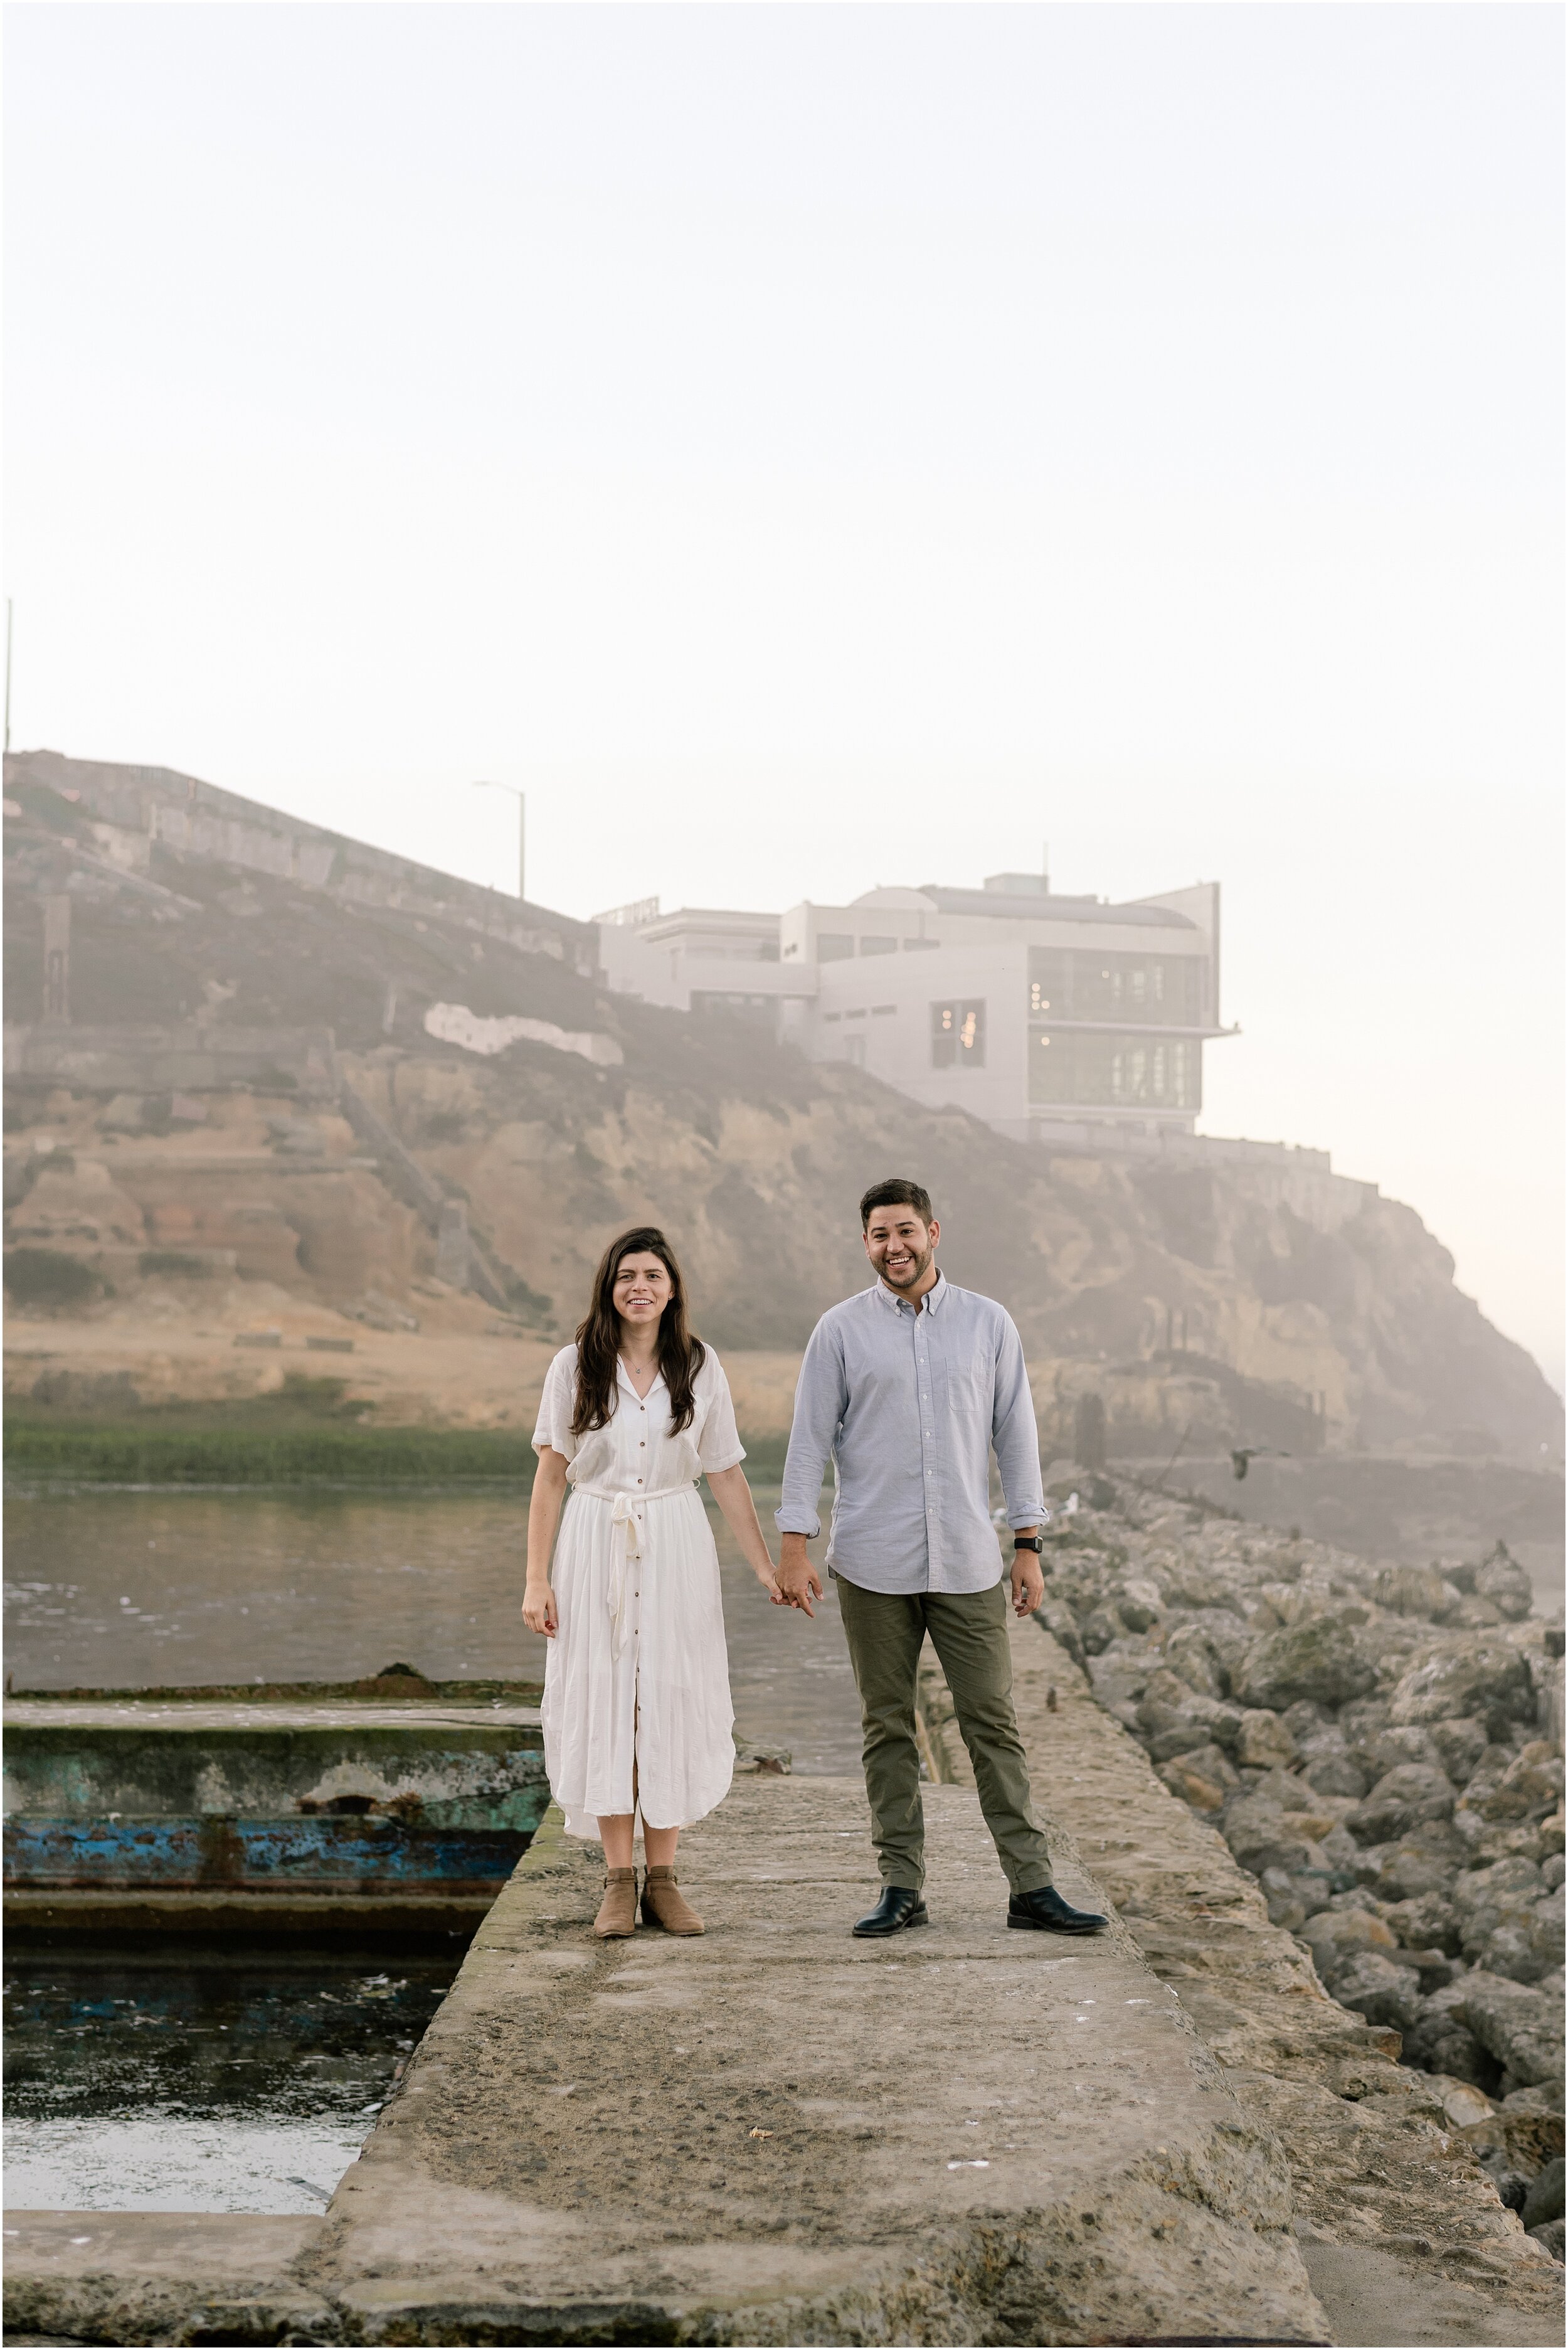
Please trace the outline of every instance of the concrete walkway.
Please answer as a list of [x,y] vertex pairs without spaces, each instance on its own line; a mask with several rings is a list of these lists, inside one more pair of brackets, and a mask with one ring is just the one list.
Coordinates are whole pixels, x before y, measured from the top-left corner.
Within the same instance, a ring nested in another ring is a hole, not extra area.
[[[1285,2166],[1272,2135],[1246,2120],[1179,2011],[1122,1932],[1078,1945],[1004,1929],[1005,1888],[971,1794],[931,1789],[932,1927],[883,1945],[851,1942],[846,1930],[876,1883],[858,1783],[762,1779],[745,1783],[684,1844],[682,1880],[710,1925],[704,1939],[595,1945],[586,1934],[599,1891],[597,1864],[549,1823],[489,1918],[404,2085],[339,2188],[320,2239],[298,2269],[357,2341],[895,2342],[1324,2341],[1326,2331],[1290,2231]],[[1068,1894],[1094,1901],[1096,1887],[1071,1862],[1061,1873]]]

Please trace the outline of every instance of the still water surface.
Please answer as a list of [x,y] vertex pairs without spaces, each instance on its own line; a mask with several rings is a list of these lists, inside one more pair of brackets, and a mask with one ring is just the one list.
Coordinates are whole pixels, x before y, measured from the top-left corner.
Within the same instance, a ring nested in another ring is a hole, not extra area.
[[[404,1660],[435,1679],[543,1677],[545,1643],[521,1624],[527,1495],[509,1487],[488,1492],[439,1491],[392,1497],[351,1491],[89,1490],[12,1496],[6,1501],[6,1663],[16,1689],[351,1679]],[[796,1772],[842,1773],[858,1769],[858,1712],[832,1585],[815,1621],[767,1604],[716,1510],[709,1506],[721,1556],[733,1703],[742,1736],[793,1749]],[[753,1489],[764,1528],[771,1530],[777,1486]]]
[[[6,1502],[6,1665],[17,1689],[353,1679],[400,1659],[436,1678],[543,1678],[545,1645],[520,1622],[527,1496],[518,1489],[383,1495],[355,1491],[84,1490],[14,1495]],[[238,1964],[215,1952],[198,1963],[109,1968],[98,1960],[13,1953],[7,1970],[7,2202],[16,2209],[309,2211],[322,2209],[455,1971],[455,1960],[340,1960],[319,1953]],[[711,1509],[720,1553],[736,1728],[752,1741],[791,1748],[796,1772],[853,1773],[858,1767],[858,1714],[831,1581],[815,1621],[769,1606]],[[766,1529],[778,1491],[754,1488]]]

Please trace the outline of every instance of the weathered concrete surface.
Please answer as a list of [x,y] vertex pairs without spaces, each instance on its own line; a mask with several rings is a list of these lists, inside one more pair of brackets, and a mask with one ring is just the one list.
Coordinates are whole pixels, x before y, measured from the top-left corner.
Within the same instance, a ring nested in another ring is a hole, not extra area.
[[450,1894],[494,1892],[510,1873],[549,1801],[537,1709],[519,1706],[22,1701],[5,1706],[5,1877],[7,1889],[296,1891],[358,1895],[440,1887]]
[[320,2219],[145,2212],[118,2214],[89,2212],[6,2213],[5,2223],[5,2314],[7,2342],[26,2336],[112,2344],[327,2342],[337,2339],[335,2316],[321,2297],[296,2282],[289,2272],[322,2230]]
[[[853,1943],[846,1928],[875,1882],[862,1790],[839,1780],[761,1780],[741,1786],[683,1846],[682,1880],[709,1921],[704,1940],[595,1945],[586,1932],[599,1891],[597,1861],[547,1824],[485,1925],[406,2080],[344,2179],[301,2276],[332,2302],[351,2341],[1076,2343],[1139,2340],[1314,2341],[1326,2337],[1290,2230],[1285,2167],[1272,2135],[1241,2113],[1169,1993],[1154,1981],[1124,1932],[1080,1946],[1005,1930],[1005,1888],[971,1795],[933,1788],[932,1927],[886,1945]],[[1095,1887],[1070,1861],[1063,1881],[1086,1899]]]
[[[1085,1678],[1048,1631],[1029,1622],[1014,1628],[1015,1698],[1040,1799],[1053,1827],[1071,1832],[1158,1978],[1170,1986],[1254,2125],[1273,2128],[1290,2160],[1297,2234],[1339,2343],[1560,2343],[1563,2273],[1505,2208],[1428,2077],[1397,2064],[1398,2033],[1367,2024],[1327,1996],[1303,1944],[1269,1922],[1264,1898],[1218,1835],[1162,1784],[1137,1741],[1095,1700]],[[929,1752],[955,1783],[969,1773],[940,1673],[928,1656],[921,1685]]]

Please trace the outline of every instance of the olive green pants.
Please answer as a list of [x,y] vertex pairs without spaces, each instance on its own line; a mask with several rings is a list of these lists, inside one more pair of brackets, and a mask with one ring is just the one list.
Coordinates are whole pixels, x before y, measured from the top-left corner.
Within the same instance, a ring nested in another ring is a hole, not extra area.
[[961,1731],[974,1770],[981,1809],[1011,1889],[1018,1894],[1050,1885],[1053,1875],[1045,1838],[1033,1808],[1026,1759],[1013,1712],[1007,1595],[1002,1583],[977,1593],[890,1595],[868,1591],[836,1575],[835,1584],[862,1709],[864,1769],[882,1883],[919,1889],[924,1883],[924,1826],[915,1724],[918,1664],[928,1631],[947,1679]]

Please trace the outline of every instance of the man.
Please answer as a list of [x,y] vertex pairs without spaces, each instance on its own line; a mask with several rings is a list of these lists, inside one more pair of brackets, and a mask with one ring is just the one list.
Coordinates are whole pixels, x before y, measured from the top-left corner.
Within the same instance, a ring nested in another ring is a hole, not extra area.
[[1022,1617],[1044,1597],[1039,1525],[1044,1514],[1037,1434],[1020,1339],[1010,1315],[995,1302],[949,1284],[934,1263],[941,1229],[922,1186],[894,1178],[873,1186],[861,1200],[863,1239],[877,1280],[819,1320],[802,1364],[777,1523],[783,1536],[779,1583],[791,1603],[810,1615],[823,1590],[805,1547],[821,1528],[815,1506],[829,1454],[836,1460],[836,1491],[827,1553],[862,1706],[864,1765],[884,1892],[853,1934],[881,1937],[925,1923],[924,1836],[915,1726],[918,1659],[928,1631],[945,1671],[987,1822],[1010,1887],[1009,1927],[1066,1933],[1096,1932],[1106,1918],[1071,1908],[1054,1888],[1046,1841],[1032,1807],[1027,1766],[1012,1709],[1007,1607],[989,1503],[990,1454],[994,1448],[1013,1533],[1012,1605]]

